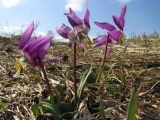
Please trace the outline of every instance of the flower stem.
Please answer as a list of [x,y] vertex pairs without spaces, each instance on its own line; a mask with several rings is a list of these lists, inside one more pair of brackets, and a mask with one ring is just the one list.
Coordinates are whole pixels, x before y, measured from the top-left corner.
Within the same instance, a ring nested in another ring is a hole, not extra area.
[[77,90],[76,77],[76,42],[74,42],[73,49],[73,77],[74,87],[75,99],[75,103],[77,103]]
[[105,46],[105,50],[102,64],[99,70],[97,77],[96,82],[98,82],[101,76],[102,71],[102,67],[103,68],[105,64],[107,51],[108,47],[108,41],[107,44]]
[[46,71],[43,64],[42,63],[41,59],[39,57],[40,64],[41,62],[40,67],[41,69],[44,77],[45,83],[46,84],[50,95],[52,95],[52,90],[50,85],[49,80],[47,76]]

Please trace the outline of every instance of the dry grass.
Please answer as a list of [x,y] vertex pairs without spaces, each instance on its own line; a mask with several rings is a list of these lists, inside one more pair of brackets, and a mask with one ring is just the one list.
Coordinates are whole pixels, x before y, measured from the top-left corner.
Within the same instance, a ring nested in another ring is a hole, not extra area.
[[[106,73],[108,74],[109,68],[113,63],[117,63],[114,67],[113,72],[110,79],[114,82],[115,94],[114,99],[110,94],[107,83],[103,76],[102,77],[99,83],[89,84],[85,86],[82,97],[85,101],[80,104],[83,106],[80,110],[81,114],[84,114],[84,116],[78,119],[96,119],[94,120],[100,119],[100,115],[98,110],[99,106],[99,99],[101,96],[105,104],[105,110],[109,119],[118,120],[124,119],[126,115],[127,108],[132,88],[135,87],[138,94],[138,110],[136,116],[138,120],[160,120],[160,37],[134,37],[124,43],[128,45],[127,49],[124,54],[125,45],[119,45],[115,46],[113,53],[111,53],[105,64]],[[0,98],[7,106],[7,111],[0,110],[0,120],[34,120],[35,118],[32,114],[30,108],[32,104],[38,104],[48,96],[47,91],[45,88],[45,85],[41,78],[41,74],[39,70],[31,68],[28,66],[26,71],[26,75],[19,78],[12,78],[15,73],[14,65],[16,58],[21,58],[17,48],[18,44],[18,38],[14,39],[2,38],[1,36],[0,41]],[[46,56],[50,58],[55,57],[62,57],[65,55],[69,55],[69,60],[64,63],[60,63],[56,64],[52,63],[46,66],[47,73],[51,81],[53,90],[58,89],[60,96],[63,101],[70,101],[73,99],[72,88],[73,90],[72,77],[72,73],[71,50],[66,44],[54,43],[50,48],[48,56]],[[81,74],[88,68],[92,65],[95,69],[97,67],[101,64],[102,58],[102,48],[89,50],[86,56],[78,60],[77,70],[78,77],[78,81]]]

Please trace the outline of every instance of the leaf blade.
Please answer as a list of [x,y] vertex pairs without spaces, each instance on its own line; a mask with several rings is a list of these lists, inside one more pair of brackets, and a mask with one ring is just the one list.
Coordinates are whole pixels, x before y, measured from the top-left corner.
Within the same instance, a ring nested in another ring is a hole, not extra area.
[[138,107],[137,104],[137,95],[135,91],[135,89],[133,89],[132,92],[130,99],[130,100],[127,112],[127,120],[136,120],[136,116],[135,115]]

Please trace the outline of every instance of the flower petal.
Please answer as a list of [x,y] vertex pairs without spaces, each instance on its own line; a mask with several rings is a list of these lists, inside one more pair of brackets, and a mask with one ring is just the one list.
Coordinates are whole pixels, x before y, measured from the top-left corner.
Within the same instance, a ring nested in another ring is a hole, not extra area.
[[95,47],[99,47],[106,44],[107,43],[108,35],[103,35],[99,36],[96,40],[96,43],[92,46]]
[[89,28],[90,28],[89,17],[90,17],[90,13],[88,9],[87,7],[84,19],[84,24]]
[[119,29],[123,30],[123,28],[120,21],[120,20],[121,19],[116,16],[112,16],[115,24],[116,24]]
[[64,13],[64,15],[75,14],[75,13],[70,7],[69,9],[69,13]]
[[107,30],[112,31],[116,29],[115,26],[112,25],[108,23],[104,22],[94,22],[96,25],[103,29]]
[[119,17],[113,16],[112,16],[115,23],[118,27],[120,30],[121,28],[122,32],[124,27],[125,21],[126,7],[126,5],[124,5],[122,9]]
[[23,49],[23,48],[25,45],[30,39],[34,29],[34,22],[32,22],[27,28],[23,34],[20,40],[19,45],[19,49]]
[[126,12],[126,4],[125,4],[122,9],[120,14],[120,18],[123,17],[124,19]]
[[120,18],[119,16],[120,22],[120,23],[122,31],[123,31],[124,26],[125,22],[125,18],[126,10],[126,5],[124,5],[121,11]]
[[57,33],[62,36],[62,37],[67,39],[68,37],[69,32],[71,32],[71,28],[67,26],[64,24],[62,24],[62,26],[56,29]]
[[118,30],[114,30],[114,31],[109,32],[109,36],[116,42],[118,42],[122,34],[122,32]]
[[25,56],[28,60],[33,66],[36,64],[37,64],[39,58],[42,59],[43,59],[48,51],[49,46],[52,39],[52,38],[53,37],[49,36],[45,35],[47,36],[43,36],[29,42],[22,51]]
[[72,9],[70,9],[70,12],[64,15],[67,15],[68,20],[72,27],[74,27],[79,25],[83,25],[83,21],[80,19]]
[[[39,52],[41,50],[47,50],[48,51],[49,46],[52,39],[52,37],[50,36],[44,36],[36,40],[35,41],[35,45],[30,48],[28,52],[28,53],[33,54],[36,52]],[[31,45],[30,44],[30,46],[31,46]]]

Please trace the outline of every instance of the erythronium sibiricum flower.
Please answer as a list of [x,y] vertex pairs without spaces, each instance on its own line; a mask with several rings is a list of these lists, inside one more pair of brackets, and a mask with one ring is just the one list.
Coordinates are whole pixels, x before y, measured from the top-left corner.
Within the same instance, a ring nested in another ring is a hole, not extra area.
[[74,43],[76,38],[76,34],[75,33],[72,29],[63,23],[62,26],[56,29],[57,33],[63,37],[63,38],[68,39],[69,39],[71,43]]
[[67,17],[70,24],[74,29],[74,31],[78,33],[78,32],[82,32],[88,35],[88,34],[90,30],[90,26],[89,19],[90,13],[87,7],[86,12],[83,20],[77,16],[75,12],[70,8],[69,11],[69,13],[65,13],[65,14]]
[[73,28],[73,30],[69,27],[64,24],[59,28],[57,28],[57,30],[58,34],[62,36],[64,38],[69,39],[71,43],[77,42],[78,44],[77,49],[81,51],[82,53],[82,51],[87,49],[88,47],[92,47],[92,41],[91,43],[89,36],[88,38],[88,34],[90,30],[90,26],[89,19],[90,13],[87,7],[85,15],[83,19],[83,20],[77,16],[75,12],[70,8],[69,11],[69,13],[65,13],[65,14],[67,17],[70,24]]
[[89,19],[90,13],[87,7],[86,12],[83,20],[77,16],[75,12],[70,8],[69,11],[69,13],[65,13],[68,19],[68,21],[73,28],[74,29],[72,29],[64,24],[62,24],[62,26],[58,28],[57,29],[57,33],[63,37],[63,38],[67,39],[71,40],[70,41],[73,45],[73,77],[74,87],[75,101],[77,104],[77,99],[78,99],[77,95],[77,91],[76,74],[76,66],[77,56],[79,56],[79,57],[83,56],[82,52],[86,50],[88,46],[90,47],[92,46],[92,42],[90,40],[88,36],[89,30],[90,32],[90,28]]
[[[95,22],[96,25],[103,29],[107,30],[107,33],[98,37],[96,40],[96,42],[93,47],[99,47],[103,45],[105,45],[104,55],[103,60],[101,67],[103,67],[105,63],[106,59],[106,58],[111,51],[112,51],[112,47],[108,44],[111,43],[116,43],[122,38],[123,34],[123,30],[125,21],[126,5],[123,6],[125,7],[123,7],[121,12],[120,17],[113,16],[113,19],[118,28],[118,29],[113,25],[109,23],[103,22]],[[100,69],[98,74],[97,79],[96,81],[98,82],[100,78],[101,74],[101,69]]]
[[96,43],[92,46],[95,47],[99,47],[103,45],[106,45],[108,43],[117,43],[120,38],[122,34],[121,31],[117,30],[113,30],[115,31],[111,31],[107,33],[109,34],[105,34],[100,36],[96,39]]
[[22,54],[28,60],[29,64],[33,66],[33,67],[38,66],[41,64],[44,64],[50,62],[57,62],[62,60],[60,59],[52,59],[45,61],[44,60],[45,57],[48,52],[49,47],[53,37],[48,35],[40,36],[33,38],[31,38],[32,32],[33,34],[34,26],[34,22],[32,22],[25,31],[22,36],[19,43],[19,48]]
[[[31,37],[35,27],[34,24],[34,22],[32,22],[27,28],[23,34],[22,35],[19,44],[19,49],[24,58],[26,58],[26,59],[31,66],[34,67],[39,66],[41,69],[43,74],[43,78],[45,81],[50,94],[52,94],[51,86],[50,85],[46,72],[44,68],[44,64],[45,64],[49,62],[58,62],[63,60],[61,59],[50,59],[46,61],[43,60],[48,52],[49,47],[53,37],[48,35],[41,36],[35,37]],[[17,61],[15,65],[16,68],[19,72],[20,73],[24,71],[23,68],[23,63],[22,65],[21,61]]]
[[103,29],[107,30],[107,33],[98,37],[96,40],[96,43],[92,46],[95,47],[101,47],[99,46],[106,45],[108,43],[117,43],[119,40],[122,34],[122,31],[117,29],[115,26],[109,23],[105,22],[94,22],[97,26]]
[[107,34],[99,36],[97,39],[95,45],[94,43],[94,47],[98,47],[104,45],[106,45],[106,43],[116,43],[120,40],[123,35],[123,31],[125,19],[126,7],[126,5],[123,6],[125,7],[123,7],[119,18],[115,16],[113,16],[113,19],[115,23],[119,29],[118,29],[113,25],[109,23],[103,22],[95,22],[95,24],[101,28],[106,30],[108,31]]

